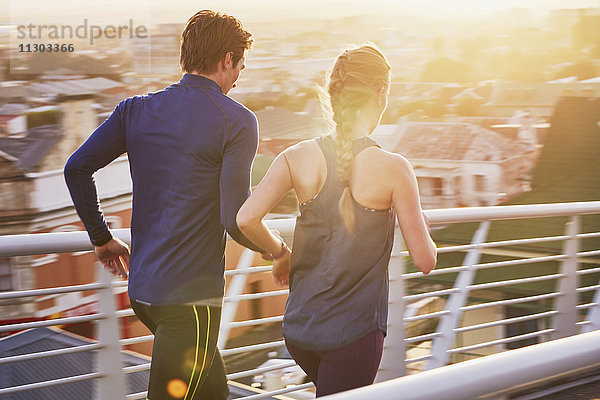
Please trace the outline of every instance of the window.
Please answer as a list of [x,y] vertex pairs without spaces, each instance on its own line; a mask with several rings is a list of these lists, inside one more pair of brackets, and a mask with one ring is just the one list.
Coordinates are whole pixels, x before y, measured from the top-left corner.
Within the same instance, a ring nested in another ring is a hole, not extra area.
[[417,180],[419,188],[419,193],[424,196],[441,196],[443,193],[443,179],[435,177],[418,177]]
[[484,192],[486,188],[485,187],[485,175],[476,174],[475,176],[474,174],[474,188],[476,192]]
[[443,193],[443,182],[442,178],[432,178],[433,195],[437,196],[441,196]]
[[11,270],[11,263],[10,259],[6,258],[0,258],[0,292],[5,291],[9,291],[13,290],[13,282]]

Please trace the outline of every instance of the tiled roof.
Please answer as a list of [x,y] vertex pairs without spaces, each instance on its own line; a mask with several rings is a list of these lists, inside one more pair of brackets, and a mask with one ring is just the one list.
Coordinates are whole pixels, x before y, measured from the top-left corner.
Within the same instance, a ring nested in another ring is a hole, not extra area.
[[319,127],[319,123],[318,116],[313,113],[301,112],[294,112],[283,108],[275,107],[271,107],[256,112],[260,127],[259,132],[261,140],[270,139],[302,140],[312,138],[321,134]]
[[497,161],[509,158],[524,151],[522,145],[499,134],[473,124],[448,122],[412,122],[405,122],[405,128],[401,131],[398,143],[393,151],[403,155],[409,159],[452,160],[487,161]]
[[[83,352],[10,363],[0,365],[0,388],[15,386],[94,372],[97,364],[97,352]],[[36,328],[0,339],[0,357],[6,357],[31,353],[79,346],[94,343],[88,339],[70,334],[59,329],[51,328]],[[94,396],[94,381],[82,381],[77,382],[21,392],[17,394],[7,395],[6,399],[34,400],[43,399],[71,399],[92,400]],[[148,370],[127,374],[125,378],[127,393],[138,393],[146,390],[149,374]],[[136,356],[129,352],[122,352],[123,367],[145,364],[149,361],[145,358]]]
[[40,95],[29,86],[25,85],[21,85],[19,86],[7,86],[9,87],[0,86],[0,98],[9,99],[23,100],[24,101],[31,98]]

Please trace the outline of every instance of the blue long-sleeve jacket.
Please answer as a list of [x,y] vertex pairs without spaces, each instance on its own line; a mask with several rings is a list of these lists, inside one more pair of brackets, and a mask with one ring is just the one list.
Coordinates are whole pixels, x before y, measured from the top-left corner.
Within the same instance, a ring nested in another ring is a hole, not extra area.
[[70,158],[65,167],[65,178],[76,209],[86,228],[93,244],[100,245],[110,240],[111,236],[100,210],[92,174],[124,153],[128,154],[133,185],[133,202],[131,228],[132,235],[129,286],[129,298],[154,305],[187,303],[224,295],[224,252],[226,240],[225,230],[238,242],[255,250],[260,250],[242,235],[235,222],[237,211],[249,195],[251,165],[258,146],[258,129],[256,117],[251,111],[222,93],[218,83],[201,76],[186,74],[181,81],[155,93],[129,98],[121,102],[107,119]]

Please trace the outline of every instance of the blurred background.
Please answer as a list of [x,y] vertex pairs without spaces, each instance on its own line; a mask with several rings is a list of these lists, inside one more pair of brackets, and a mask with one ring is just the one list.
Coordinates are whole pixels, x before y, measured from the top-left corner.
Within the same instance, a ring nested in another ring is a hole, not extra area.
[[[187,19],[202,7],[236,15],[254,35],[254,47],[247,54],[246,68],[231,96],[255,112],[260,124],[260,144],[252,175],[253,186],[259,182],[275,156],[289,145],[327,133],[330,127],[314,95],[314,86],[321,83],[338,53],[351,45],[371,41],[381,48],[391,62],[393,75],[388,109],[373,136],[384,149],[405,155],[416,170],[423,209],[598,200],[600,196],[599,138],[600,54],[600,0],[432,0],[410,1],[386,0],[352,1],[305,0],[300,2],[266,0],[246,1],[76,1],[0,1],[0,235],[83,230],[74,210],[61,173],[65,161],[124,98],[162,89],[181,78],[178,60],[179,36]],[[89,251],[64,254],[0,258],[0,291],[43,288],[95,282],[95,255]],[[1,324],[84,315],[97,311],[97,295],[87,292],[0,302]],[[131,214],[131,183],[125,154],[95,175],[100,199],[111,228],[128,228]],[[279,297],[242,302],[235,319],[268,317],[281,311],[286,298]],[[228,347],[257,341],[251,335],[274,340],[281,334],[276,327],[234,328],[229,334]],[[253,275],[244,285],[248,293],[275,289],[268,272]],[[272,210],[271,218],[297,215],[297,201],[291,192]],[[230,360],[229,371],[256,366],[267,359],[265,352]],[[438,243],[468,241],[471,235],[451,227],[438,233]],[[148,333],[133,316],[121,322],[122,338]],[[65,326],[66,331],[88,338],[95,336],[91,321]],[[243,249],[230,242],[227,249],[227,269],[234,268]],[[151,354],[151,342],[125,346],[141,354]],[[128,307],[126,287],[116,294],[120,310]]]

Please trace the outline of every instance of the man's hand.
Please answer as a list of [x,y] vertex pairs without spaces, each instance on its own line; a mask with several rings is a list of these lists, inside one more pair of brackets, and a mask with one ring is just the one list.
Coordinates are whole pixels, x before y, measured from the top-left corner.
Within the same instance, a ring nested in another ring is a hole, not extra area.
[[113,238],[107,243],[102,246],[95,247],[95,252],[98,258],[102,263],[105,269],[114,275],[124,278],[128,277],[129,260],[130,252],[128,245],[117,238]]

